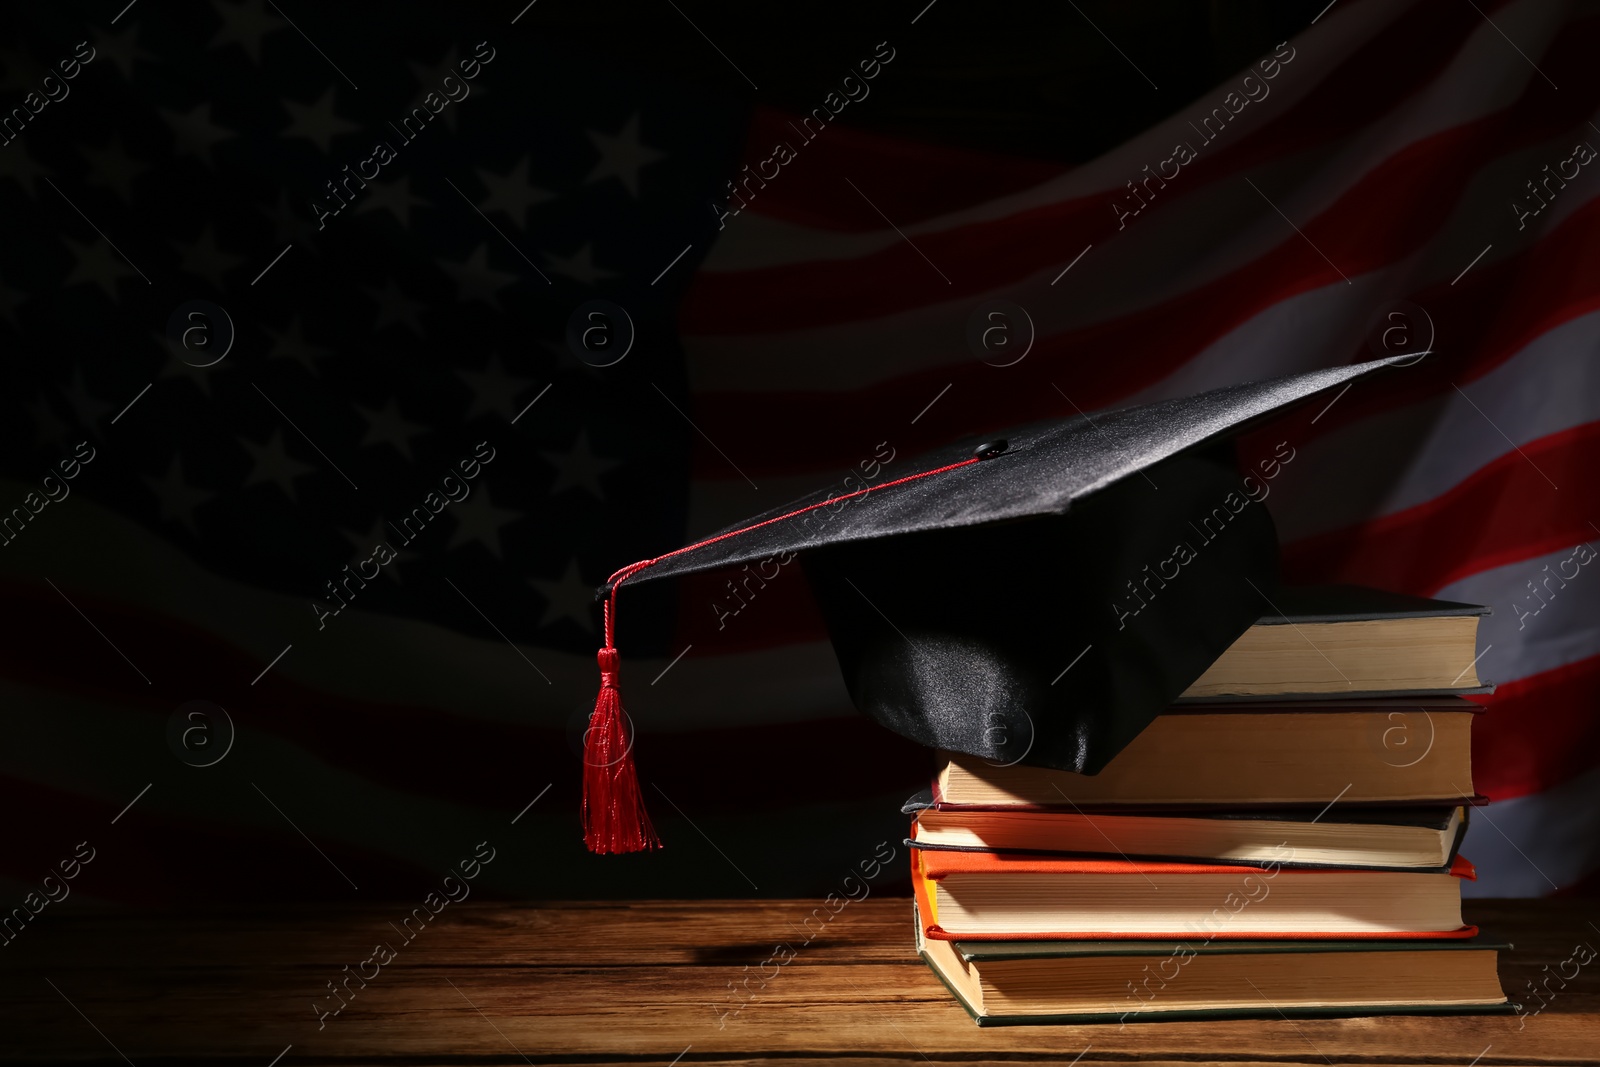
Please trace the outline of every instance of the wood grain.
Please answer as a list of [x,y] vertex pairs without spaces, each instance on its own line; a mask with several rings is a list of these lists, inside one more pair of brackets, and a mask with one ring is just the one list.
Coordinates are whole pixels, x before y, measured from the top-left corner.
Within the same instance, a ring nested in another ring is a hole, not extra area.
[[[451,904],[408,944],[394,930],[409,905],[160,915],[61,914],[30,927],[0,954],[1,1063],[267,1063],[292,1044],[279,1066],[314,1063],[430,1064],[559,1063],[752,1063],[779,1056],[786,1064],[1070,1062],[1230,1063],[1273,1064],[1567,1064],[1600,1063],[1600,961],[1586,966],[1537,1016],[1391,1017],[979,1029],[912,952],[909,900],[871,899],[848,905],[826,924],[815,901],[702,901],[521,905]],[[1579,942],[1600,946],[1600,908],[1587,900],[1469,903],[1472,919],[1517,947],[1502,960],[1502,982],[1514,994],[1569,957]],[[366,958],[378,941],[390,943],[398,955],[320,1027],[313,1001],[335,1005],[326,985]],[[797,952],[738,1013],[728,986],[756,973],[781,941]]]

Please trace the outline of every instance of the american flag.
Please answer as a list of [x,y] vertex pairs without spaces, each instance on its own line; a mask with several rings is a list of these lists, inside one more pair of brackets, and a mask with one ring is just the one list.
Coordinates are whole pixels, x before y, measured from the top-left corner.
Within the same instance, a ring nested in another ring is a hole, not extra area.
[[[1408,350],[1427,358],[1274,427],[1297,451],[1270,495],[1290,579],[1346,581],[1488,605],[1477,672],[1500,686],[1476,726],[1474,787],[1490,796],[1466,843],[1486,895],[1538,895],[1582,886],[1600,864],[1600,571],[1590,565],[1600,516],[1585,478],[1600,438],[1589,226],[1600,225],[1595,12],[1578,4],[1335,1],[1295,34],[1129,140],[1075,166],[862,131],[852,119],[910,63],[935,6],[914,5],[826,78],[811,109],[663,82],[541,32],[538,5],[448,12],[406,4],[345,22],[325,10],[223,0],[174,13],[148,4],[29,12],[6,34],[4,106],[27,108],[0,154],[0,330],[6,339],[3,506],[24,508],[0,551],[8,734],[0,765],[13,842],[0,856],[0,891],[17,900],[83,839],[100,850],[77,894],[121,903],[411,895],[481,839],[501,848],[481,884],[494,893],[537,897],[814,894],[904,828],[897,804],[926,779],[928,754],[854,714],[803,580],[789,568],[754,589],[719,576],[625,593],[619,629],[640,774],[665,850],[631,857],[588,857],[578,836],[579,742],[596,687],[597,585],[608,573],[880,461],[890,476],[914,472],[917,453],[965,434]],[[1115,92],[1158,94],[1164,75],[1094,6],[1081,29],[1124,74]],[[679,41],[740,86],[758,72],[685,7]],[[613,344],[634,334],[623,359],[573,346],[598,306]],[[183,335],[193,306],[223,358]]]

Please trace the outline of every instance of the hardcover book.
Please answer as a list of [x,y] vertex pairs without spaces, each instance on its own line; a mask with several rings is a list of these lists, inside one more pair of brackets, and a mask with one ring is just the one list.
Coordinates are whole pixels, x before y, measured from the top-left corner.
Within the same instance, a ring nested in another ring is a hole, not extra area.
[[1295,1017],[1453,1013],[1511,1013],[1497,976],[1498,954],[1512,946],[1480,939],[1423,941],[1208,941],[1200,937],[1182,940],[973,942],[926,938],[919,904],[916,915],[918,953],[980,1026],[999,1025],[1133,1022],[1244,1017]]
[[1349,585],[1285,587],[1273,597],[1273,613],[1263,616],[1240,637],[1183,693],[1182,699],[1332,695],[1351,696],[1473,692],[1486,691],[1476,674],[1476,635],[1480,617],[1491,613],[1488,607],[1412,596]]
[[934,797],[940,806],[1084,808],[1219,806],[1233,808],[1304,806],[1320,809],[1336,800],[1341,806],[1431,803],[1449,807],[1473,799],[1470,737],[1473,718],[1483,708],[1461,697],[1432,697],[1401,701],[1386,699],[1179,705],[1158,716],[1096,775],[943,752]]
[[1248,939],[1466,938],[1477,932],[1461,918],[1459,881],[1476,876],[1471,864],[1458,856],[1447,872],[1402,872],[1323,868],[1286,868],[1274,860],[1259,866],[1166,863],[1082,859],[1019,854],[912,850],[913,876],[926,919],[925,936],[942,940],[1177,938]]
[[930,805],[917,812],[906,844],[919,849],[978,852],[1007,851],[1255,864],[1276,860],[1284,866],[1336,866],[1381,869],[1447,869],[1468,826],[1468,807],[1350,808],[1335,817],[1305,809],[1210,812],[1181,810],[1119,813],[1025,808],[941,808]]

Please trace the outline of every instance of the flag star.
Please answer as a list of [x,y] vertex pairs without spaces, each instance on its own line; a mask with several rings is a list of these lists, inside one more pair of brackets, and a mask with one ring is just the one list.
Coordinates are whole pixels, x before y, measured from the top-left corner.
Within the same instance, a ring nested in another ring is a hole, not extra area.
[[116,284],[119,279],[138,277],[138,273],[130,266],[103,240],[96,240],[82,245],[68,237],[62,237],[76,257],[77,262],[72,271],[62,283],[63,288],[81,282],[90,282],[100,285],[111,299],[119,300]]
[[178,521],[193,534],[198,534],[194,518],[194,512],[197,506],[210,499],[211,494],[191,486],[183,478],[180,455],[175,454],[165,476],[160,479],[142,475],[142,479],[159,500],[159,522]]
[[133,76],[133,68],[136,61],[154,62],[160,58],[138,46],[138,28],[134,26],[117,35],[98,30],[94,31],[94,51],[97,58],[103,55],[109,57],[119,70],[124,79],[131,80]]
[[276,206],[270,210],[261,209],[272,221],[274,229],[273,246],[279,248],[286,244],[294,244],[316,254],[316,244],[312,239],[319,230],[312,223],[309,208],[306,212],[297,211],[291,206],[287,191],[279,190]]
[[590,284],[603,278],[616,277],[615,273],[596,266],[593,260],[592,243],[585,243],[570,256],[562,257],[546,251],[544,255],[549,262],[551,272],[572,278],[583,284]]
[[173,378],[189,381],[210,399],[212,375],[217,368],[202,368],[192,366],[174,357],[166,362],[157,377],[157,381]]
[[173,357],[171,344],[163,334],[150,334],[151,339],[166,357],[163,361],[162,368],[157,377],[158,382],[171,378],[187,380],[211,399],[212,374],[221,368],[215,367],[204,368],[192,366],[180,358]]
[[253,463],[252,469],[243,483],[243,488],[262,482],[275,482],[292,503],[296,498],[294,484],[296,478],[315,472],[317,467],[294,460],[284,449],[281,429],[274,429],[268,441],[261,446],[241,437],[240,442],[251,455]]
[[370,409],[356,404],[357,410],[368,423],[367,432],[358,446],[390,444],[408,461],[414,459],[410,443],[411,439],[429,430],[428,426],[405,419],[399,409],[397,398],[391,397],[383,409]]
[[311,344],[303,337],[299,314],[291,317],[283,333],[279,333],[263,327],[263,331],[273,340],[273,345],[267,354],[267,358],[289,358],[301,363],[315,375],[317,371],[315,359],[333,355],[331,351]]
[[554,198],[554,194],[529,183],[530,154],[525,156],[505,174],[499,175],[481,168],[476,172],[490,194],[481,206],[486,211],[500,210],[513,219],[520,228],[527,229],[527,215],[530,207]]
[[0,82],[0,90],[8,94],[14,93],[21,95],[36,89],[43,76],[52,73],[31,56],[19,51],[0,51],[0,65],[3,65],[5,72],[4,80]]
[[92,430],[101,419],[112,410],[112,406],[89,393],[82,369],[75,369],[71,386],[62,391],[69,405],[75,412],[82,427]]
[[456,66],[458,54],[458,47],[452,45],[441,61],[440,66],[436,68],[416,62],[408,63],[420,91],[425,92],[436,87],[445,75],[459,76]]
[[213,226],[206,224],[194,244],[176,245],[182,253],[180,268],[184,273],[205,279],[220,287],[223,275],[245,261],[243,257],[224,252],[217,246]]
[[[443,98],[442,82],[445,77],[453,77],[459,83],[468,87],[470,97],[479,97],[487,93],[481,81],[466,79],[458,66],[458,48],[453,44],[435,69],[414,62],[409,64],[421,92],[438,92]],[[456,132],[456,108],[453,102],[440,113],[451,133]]]
[[284,27],[285,23],[265,13],[263,0],[245,0],[239,3],[218,3],[214,5],[223,23],[207,45],[213,48],[232,43],[238,43],[258,66],[261,62],[260,53],[262,38],[268,33]]
[[122,200],[130,202],[134,199],[133,183],[136,178],[150,170],[149,166],[140,163],[123,149],[120,133],[113,133],[104,149],[94,149],[87,146],[78,146],[78,151],[89,161],[89,169],[84,179],[85,184],[100,186],[116,193]]
[[0,315],[14,326],[18,324],[14,309],[30,295],[12,288],[0,280]]
[[417,559],[418,553],[401,549],[396,545],[400,538],[381,516],[375,519],[371,532],[364,536],[347,528],[340,530],[351,542],[358,558],[371,558],[374,549],[381,543],[387,543],[396,553],[391,560],[380,568],[380,575],[388,576],[398,583],[401,579],[399,571],[395,565]]
[[42,392],[29,406],[29,412],[35,427],[35,443],[54,444],[61,441],[69,427],[59,416],[54,407]]
[[0,149],[0,179],[9,178],[15,181],[26,190],[30,197],[36,197],[36,179],[41,176],[47,176],[51,173],[36,161],[23,144],[14,142]]
[[337,86],[330,86],[320,99],[311,104],[301,104],[285,99],[284,105],[291,115],[291,122],[280,134],[285,137],[304,137],[316,143],[323,152],[331,151],[331,140],[335,135],[360,129],[360,125],[340,118],[334,113],[334,103]]
[[594,632],[594,587],[583,580],[578,568],[577,560],[572,558],[559,579],[549,580],[534,578],[529,580],[529,584],[535,587],[545,599],[545,609],[538,625],[542,628],[564,619],[569,619],[588,632]]
[[378,304],[378,316],[373,328],[375,333],[391,323],[403,323],[420,337],[423,331],[418,315],[420,305],[403,294],[394,279],[386,279],[384,288],[380,290],[362,286],[362,291]]
[[486,482],[471,488],[470,494],[465,500],[450,506],[459,519],[450,542],[446,547],[447,551],[472,541],[482,542],[497,558],[504,559],[500,532],[501,528],[521,517],[521,512],[497,507],[491,502]]
[[600,458],[590,448],[586,430],[582,430],[578,435],[571,450],[565,454],[541,450],[541,454],[556,470],[556,480],[547,493],[554,498],[568,488],[582,488],[598,499],[605,499],[600,480],[601,476],[613,468],[620,466],[618,462]]
[[456,372],[466,379],[474,400],[463,421],[469,421],[482,412],[497,411],[509,420],[517,414],[516,404],[518,395],[526,392],[533,383],[531,379],[515,378],[504,371],[499,354],[491,354],[484,372],[479,372],[457,367]]
[[636,112],[615,136],[592,130],[588,131],[589,138],[600,154],[600,158],[586,180],[590,184],[612,177],[617,178],[633,197],[639,195],[639,171],[645,166],[664,157],[665,153],[644,146],[639,138],[639,116]]
[[499,291],[520,280],[518,275],[495,270],[487,263],[488,243],[483,241],[468,258],[458,262],[440,260],[440,265],[455,281],[461,302],[482,301],[498,311],[502,309],[495,295]]
[[211,121],[211,105],[207,103],[198,105],[186,113],[162,109],[162,115],[172,131],[176,144],[174,153],[197,156],[207,168],[215,169],[216,164],[212,154],[213,146],[237,135]]
[[380,185],[369,183],[368,191],[357,209],[358,213],[384,209],[393,213],[402,226],[409,226],[411,209],[415,205],[428,206],[430,202],[410,192],[410,175],[403,175],[398,178]]

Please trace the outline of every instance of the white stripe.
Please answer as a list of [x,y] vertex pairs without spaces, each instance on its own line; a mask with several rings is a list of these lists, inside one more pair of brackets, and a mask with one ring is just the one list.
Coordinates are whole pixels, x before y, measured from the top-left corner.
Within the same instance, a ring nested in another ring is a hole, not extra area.
[[[463,635],[438,625],[362,610],[358,600],[318,631],[309,600],[266,591],[209,572],[156,533],[82,495],[75,495],[74,537],[69,541],[32,532],[0,555],[0,573],[13,581],[36,584],[42,559],[69,595],[80,589],[135,605],[150,615],[164,615],[233,643],[251,660],[252,671],[292,641],[295,647],[260,684],[284,678],[354,700],[446,709],[463,716],[558,729],[592,709],[599,678],[592,654],[557,653],[531,644],[518,646],[552,681],[547,686],[503,640]],[[625,620],[620,634],[624,685],[650,692],[629,704],[628,711],[643,729],[669,731],[804,721],[853,714],[831,648],[825,640],[726,656],[714,640],[700,647],[655,688],[648,685],[678,649],[659,656],[629,655]],[[730,635],[779,620],[762,621],[762,602],[754,599],[746,611],[726,621]],[[0,499],[19,499],[34,486],[0,479]],[[797,566],[788,566],[775,581],[804,582]],[[710,602],[685,608],[717,618]],[[305,584],[308,590],[321,575],[312,569]],[[47,510],[36,522],[51,521]]]
[[[1489,606],[1494,613],[1480,621],[1477,647],[1488,650],[1476,667],[1480,678],[1502,685],[1600,654],[1600,557],[1582,565],[1574,555],[1575,545],[1545,555],[1482,571],[1443,587],[1434,594],[1437,598]],[[1600,551],[1600,533],[1592,533],[1587,542]]]
[[[1486,376],[1460,385],[1467,397],[1454,391],[1340,426],[1302,446],[1277,483],[1268,502],[1285,543],[1419,505],[1449,491],[1488,464],[1509,455],[1516,458],[1512,443],[1522,447],[1547,436],[1600,419],[1600,365],[1592,355],[1600,341],[1600,311],[1561,324],[1541,335]],[[1388,457],[1385,462],[1371,462],[1369,457]]]
[[1477,867],[1478,880],[1462,882],[1463,895],[1474,897],[1540,897],[1552,893],[1551,881],[1562,888],[1573,884],[1600,867],[1600,767],[1540,793],[1493,803],[1474,812],[1461,852]]
[[[1336,278],[1332,284],[1273,303],[1200,351],[1196,355],[1156,383],[1117,402],[1116,407],[1131,406],[1186,396],[1228,384],[1298,373],[1345,362],[1347,354],[1359,350],[1371,311],[1387,302],[1399,283],[1411,274],[1411,263],[1402,261],[1383,272],[1356,275],[1351,286]],[[1363,358],[1376,358],[1377,353],[1363,353]]]

